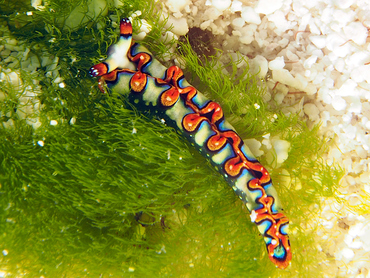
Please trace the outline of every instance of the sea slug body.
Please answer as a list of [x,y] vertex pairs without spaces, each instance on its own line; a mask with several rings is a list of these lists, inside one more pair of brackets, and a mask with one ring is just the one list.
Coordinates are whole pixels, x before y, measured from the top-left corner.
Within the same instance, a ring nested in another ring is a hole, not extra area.
[[178,66],[165,67],[144,47],[138,43],[132,41],[132,29],[131,22],[127,19],[122,19],[120,23],[120,37],[117,43],[110,47],[107,59],[103,62],[92,67],[89,72],[92,77],[100,77],[99,88],[103,93],[105,85],[111,90],[128,97],[132,102],[140,108],[151,111],[160,117],[165,119],[166,123],[179,129],[182,133],[220,172],[251,213],[251,220],[257,225],[259,232],[263,235],[270,260],[278,267],[284,269],[289,265],[292,257],[287,231],[289,220],[281,211],[280,203],[268,172],[257,160],[234,129],[224,118],[223,111],[219,104],[206,98],[185,80],[182,70]]

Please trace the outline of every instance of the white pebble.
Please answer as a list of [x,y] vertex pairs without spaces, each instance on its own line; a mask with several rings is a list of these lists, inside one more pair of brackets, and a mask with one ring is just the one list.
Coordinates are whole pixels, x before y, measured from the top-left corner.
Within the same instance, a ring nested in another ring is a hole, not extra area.
[[304,65],[305,68],[311,68],[314,63],[316,63],[318,57],[314,55],[311,56],[305,60]]
[[233,13],[242,11],[242,3],[240,1],[236,0],[232,2],[230,10],[232,11],[230,12],[234,12]]
[[298,74],[296,74],[297,78],[293,77],[291,73],[287,70],[286,69],[282,69],[280,70],[272,70],[272,74],[273,80],[292,87],[303,91],[306,87],[308,82],[306,80],[302,75]]
[[348,40],[352,40],[354,42],[359,45],[363,45],[367,42],[366,41],[368,35],[368,31],[367,29],[362,23],[358,22],[352,22],[343,28],[343,30],[345,35]]
[[18,88],[22,83],[17,73],[13,71],[9,72],[11,73],[6,74],[8,75],[2,73],[0,79],[1,80],[5,79],[6,80],[12,84],[15,88]]
[[253,74],[258,74],[256,75],[260,78],[265,78],[268,70],[268,62],[265,57],[261,56],[262,55],[257,55],[255,58],[250,60],[250,64],[251,68],[250,69]]
[[172,26],[171,32],[177,35],[178,36],[182,36],[187,34],[189,30],[189,29],[186,18],[183,18],[177,19],[173,17],[169,17],[167,22],[165,26],[167,27],[165,28],[169,28]]
[[137,35],[134,35],[134,39],[137,40],[143,40],[146,36],[152,29],[152,27],[145,19],[141,19],[141,23],[140,30],[139,30]]
[[276,159],[278,164],[282,163],[283,162],[288,158],[288,152],[290,147],[290,143],[288,141],[284,140],[276,139],[278,140],[273,140],[273,143],[272,143],[276,153]]
[[272,70],[272,75],[274,80],[283,84],[289,85],[294,84],[295,81],[294,78],[288,70],[284,69],[279,69],[277,70]]
[[313,95],[317,93],[317,88],[314,84],[308,83],[306,87],[302,90],[305,90],[303,91],[307,93],[307,95]]
[[365,65],[366,63],[370,61],[370,52],[368,51],[356,51],[356,52],[349,56],[347,56],[345,60],[347,65],[354,68]]
[[339,89],[337,90],[336,94],[339,96],[351,96],[355,95],[354,92],[356,90],[353,90],[357,87],[357,83],[355,82],[351,79],[347,79]]
[[199,27],[202,29],[200,30],[204,30],[207,29],[210,25],[212,21],[210,20],[206,20],[208,21],[203,21],[205,22],[201,23]]
[[255,11],[253,8],[248,6],[243,8],[242,7],[241,16],[245,21],[245,22],[259,25],[260,23],[261,25],[261,20],[259,15]]
[[278,93],[276,93],[274,97],[274,99],[279,106],[283,101],[285,97],[285,94],[280,92]]
[[207,18],[213,22],[214,20],[219,19],[217,18],[223,14],[223,13],[224,12],[220,11],[214,7],[213,6],[211,7],[206,9],[206,11],[205,11],[203,16],[201,17],[204,17],[206,20]]
[[326,36],[320,35],[322,36],[310,36],[309,38],[312,43],[318,48],[321,49],[325,47],[326,45]]
[[347,259],[352,259],[354,257],[354,253],[352,249],[348,248],[343,248],[341,254],[342,252],[343,257]]
[[310,30],[311,34],[316,35],[320,35],[321,33],[320,29],[317,26],[315,22],[315,18],[311,19],[308,25]]
[[340,159],[340,158],[342,154],[340,150],[336,148],[332,148],[334,149],[331,149],[329,153],[329,157],[331,157],[337,160]]
[[198,10],[197,6],[193,6],[192,9],[191,13],[193,14],[191,15],[195,17],[197,15],[198,11]]
[[145,32],[139,32],[138,34],[134,34],[133,37],[134,40],[138,40],[138,41],[142,40],[146,37],[147,33]]
[[240,31],[232,31],[232,36],[239,37],[243,36],[242,35]]
[[320,19],[324,24],[321,25],[327,25],[331,22],[333,21],[334,8],[330,6],[328,6],[322,10]]
[[240,28],[244,26],[245,24],[245,20],[242,18],[238,18],[240,17],[236,18],[232,21],[232,25],[235,27]]
[[258,27],[254,24],[249,24],[249,25],[242,27],[240,31],[241,31],[242,35],[239,39],[241,43],[248,45],[249,44],[254,40],[254,34],[257,28]]
[[357,83],[364,82],[362,81],[367,80],[368,83],[370,83],[370,65],[363,65],[365,66],[360,66],[353,69],[350,74],[351,79]]
[[311,121],[314,121],[319,120],[319,114],[320,112],[316,105],[312,103],[306,103],[303,107],[304,113],[308,116]]
[[344,109],[347,105],[346,101],[341,97],[339,96],[335,96],[332,100],[332,105],[335,110],[340,111],[344,110]]
[[282,38],[284,39],[279,40],[278,45],[283,48],[284,48],[289,44],[289,40],[286,38]]
[[305,10],[305,14],[302,17],[299,23],[298,31],[305,31],[307,27],[307,26],[310,21],[312,17],[310,13],[309,14],[307,10]]
[[343,128],[344,134],[345,132],[344,137],[345,135],[348,139],[353,140],[355,137],[357,133],[357,129],[356,127],[349,124]]
[[262,144],[266,146],[267,149],[271,149],[272,147],[271,142],[269,138],[269,135],[271,134],[266,134],[268,135],[262,136],[265,138],[262,140]]
[[212,0],[212,5],[217,9],[222,12],[228,8],[229,8],[231,4],[231,0]]
[[334,225],[332,221],[328,220],[330,221],[324,220],[321,225],[326,229],[332,229]]
[[329,93],[329,88],[325,86],[323,86],[318,90],[317,94],[318,92],[318,98],[322,100],[323,102],[327,104],[331,104],[332,102],[332,97]]
[[274,13],[274,12],[282,7],[283,3],[283,1],[281,0],[259,0],[255,8],[255,12],[257,13],[266,14],[266,15]]
[[[302,16],[307,14],[308,13],[308,9],[303,6],[303,3],[305,2],[297,1],[293,1],[292,4],[292,8],[296,15],[297,15],[301,18]],[[298,22],[300,21],[298,20],[297,20]]]
[[351,51],[351,44],[344,38],[338,34],[336,33],[332,33],[327,36],[326,41],[326,48],[331,51],[333,51],[328,55],[334,55],[337,57],[344,57],[348,55]]
[[346,9],[350,7],[352,4],[353,6],[354,0],[336,0],[334,1],[333,1],[335,5],[342,9]]
[[39,10],[43,10],[45,7],[41,5],[43,1],[41,0],[31,0],[31,4],[34,8]]
[[261,142],[253,138],[254,139],[248,139],[244,140],[245,145],[248,146],[248,147],[255,156],[258,157],[264,154],[264,151],[260,150],[261,146],[262,146]]
[[348,24],[350,22],[354,20],[355,13],[352,11],[348,11],[338,10],[338,9],[334,11],[333,17],[336,18],[340,19],[341,20],[337,20],[330,23],[330,28],[334,31],[338,33],[342,33],[342,28]]
[[[288,59],[289,60],[294,62],[299,61],[299,57],[289,49],[286,52],[286,56]],[[295,49],[294,50],[295,52]]]
[[284,56],[280,56],[282,57],[278,57],[271,61],[270,61],[268,65],[270,70],[279,70],[284,68],[285,64],[284,60]]
[[290,23],[286,20],[286,18],[284,14],[281,10],[277,10],[272,14],[268,16],[268,19],[269,21],[274,23],[277,29],[273,31],[278,34],[278,35],[283,33],[284,32],[290,27]]
[[166,3],[170,10],[175,13],[180,12],[185,6],[190,4],[190,1],[188,0],[167,0],[167,2]]
[[337,71],[342,72],[344,71],[346,66],[345,62],[343,58],[338,58],[334,65],[334,67]]

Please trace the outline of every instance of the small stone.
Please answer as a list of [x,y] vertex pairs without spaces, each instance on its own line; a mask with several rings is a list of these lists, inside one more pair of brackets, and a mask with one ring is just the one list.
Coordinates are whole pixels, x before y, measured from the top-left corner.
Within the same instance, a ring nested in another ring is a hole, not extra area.
[[341,254],[342,252],[343,257],[345,257],[347,259],[352,259],[354,257],[354,253],[352,249],[348,248],[343,248]]
[[283,69],[285,65],[284,58],[283,56],[279,57],[278,57],[271,61],[270,61],[268,65],[270,70],[278,70]]
[[255,11],[253,8],[248,6],[243,8],[242,7],[241,16],[245,21],[245,22],[259,25],[260,23],[261,25],[261,20],[259,15]]
[[268,62],[265,57],[261,56],[262,55],[257,55],[255,58],[250,60],[251,72],[254,74],[258,74],[256,75],[260,78],[262,78],[266,77],[266,76],[268,69]]
[[336,0],[334,1],[333,1],[335,5],[339,7],[341,9],[346,9],[350,7],[352,4],[353,6],[354,0]]
[[290,148],[290,144],[288,141],[284,140],[276,139],[278,140],[273,140],[273,143],[272,143],[276,153],[276,159],[278,164],[279,164],[285,161],[288,157],[288,152]]
[[343,84],[337,91],[336,94],[339,96],[350,96],[354,95],[354,90],[357,86],[357,83],[355,82],[351,79],[347,79]]
[[171,0],[167,0],[166,4],[169,8],[169,10],[175,13],[178,12],[180,12],[185,6],[190,4],[189,0],[177,0],[175,1]]
[[319,120],[319,114],[320,112],[316,105],[312,103],[306,103],[303,108],[304,112],[309,118],[312,122],[313,121]]
[[217,8],[219,11],[223,11],[229,8],[231,4],[231,0],[212,0],[212,2],[213,6]]
[[165,26],[168,27],[166,28],[172,27],[171,32],[177,35],[177,36],[181,36],[186,35],[189,31],[189,29],[186,18],[183,18],[177,19],[173,17],[169,17],[167,22]]
[[244,26],[245,24],[245,20],[243,18],[237,17],[239,18],[235,18],[232,22],[232,24],[234,27],[238,27],[240,28]]
[[326,38],[326,46],[328,50],[333,51],[337,48],[344,44],[345,44],[346,40],[341,36],[339,34],[333,33],[331,34],[329,34]]
[[230,12],[234,12],[233,13],[242,11],[242,3],[240,1],[236,0],[232,2],[230,10],[232,11]]
[[370,61],[370,55],[369,51],[357,51],[351,55],[346,57],[345,61],[347,65],[352,67],[354,68],[365,65],[367,63]]
[[285,15],[284,14],[281,10],[277,10],[272,14],[268,16],[268,20],[274,23],[277,29],[277,30],[273,30],[275,31],[276,34],[278,30],[280,34],[284,32],[289,28],[290,24],[286,19]]
[[276,11],[282,7],[283,3],[283,1],[281,0],[262,0],[258,1],[257,5],[255,8],[255,12],[257,13],[266,14],[266,15],[274,13]]
[[312,43],[318,48],[321,49],[325,47],[326,45],[326,36],[321,35],[319,36],[310,36],[309,38]]
[[339,96],[335,96],[332,100],[332,105],[335,110],[340,111],[344,110],[345,107],[346,109],[347,104],[345,100],[341,97]]
[[369,80],[370,82],[370,65],[363,65],[365,66],[360,66],[355,68],[351,71],[350,76],[353,81],[357,83],[363,82],[365,80]]
[[317,60],[318,57],[314,55],[311,56],[305,60],[304,64],[304,68],[311,68],[313,64],[315,64]]
[[359,45],[363,45],[367,42],[366,41],[368,35],[368,31],[367,29],[362,23],[358,22],[352,22],[343,28],[344,33],[349,41],[350,40]]

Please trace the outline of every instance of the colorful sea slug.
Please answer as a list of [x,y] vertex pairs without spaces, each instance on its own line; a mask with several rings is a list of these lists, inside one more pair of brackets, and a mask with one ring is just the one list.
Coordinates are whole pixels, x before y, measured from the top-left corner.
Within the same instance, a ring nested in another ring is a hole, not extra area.
[[165,67],[144,47],[138,43],[132,41],[132,27],[129,19],[122,19],[120,23],[120,37],[117,43],[111,46],[106,60],[90,68],[89,74],[94,77],[100,76],[99,85],[100,91],[105,92],[105,85],[111,90],[127,97],[138,107],[152,112],[156,115],[166,120],[166,123],[179,129],[182,133],[221,173],[237,195],[247,207],[251,213],[251,220],[257,225],[259,232],[263,235],[270,260],[278,267],[284,269],[290,264],[292,255],[287,231],[289,220],[282,212],[276,191],[273,186],[269,173],[257,160],[234,129],[224,118],[223,111],[219,104],[206,98],[185,80],[182,70],[178,66]]

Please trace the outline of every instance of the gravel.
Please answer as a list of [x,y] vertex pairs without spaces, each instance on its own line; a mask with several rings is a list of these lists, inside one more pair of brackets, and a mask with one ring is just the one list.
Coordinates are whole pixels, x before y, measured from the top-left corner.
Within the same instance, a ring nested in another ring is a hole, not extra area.
[[[317,234],[317,247],[327,259],[322,262],[327,270],[324,277],[370,277],[370,217],[368,213],[360,215],[354,208],[362,206],[370,207],[363,198],[370,193],[369,149],[370,107],[370,41],[369,37],[370,19],[370,6],[367,0],[294,0],[267,0],[251,1],[235,0],[231,1],[211,0],[167,0],[160,3],[164,9],[164,14],[169,16],[172,23],[186,18],[186,22],[172,30],[175,36],[180,36],[191,27],[198,27],[212,32],[223,50],[227,53],[241,52],[261,78],[266,78],[271,100],[281,104],[283,113],[299,113],[311,125],[321,122],[320,134],[336,140],[324,158],[328,164],[339,163],[345,170],[346,174],[341,183],[340,196],[344,202],[339,204],[333,199],[323,199],[322,212],[317,216],[321,226]],[[262,145],[248,139],[253,146],[258,149]],[[293,101],[296,105],[287,109],[284,105]],[[281,160],[285,159],[284,148]],[[285,142],[280,142],[280,146],[284,146]]]

